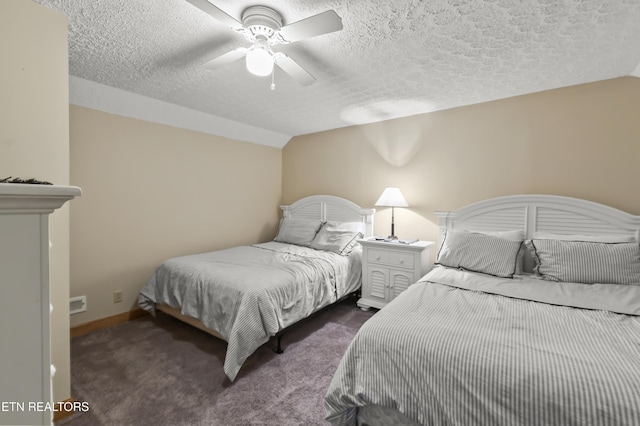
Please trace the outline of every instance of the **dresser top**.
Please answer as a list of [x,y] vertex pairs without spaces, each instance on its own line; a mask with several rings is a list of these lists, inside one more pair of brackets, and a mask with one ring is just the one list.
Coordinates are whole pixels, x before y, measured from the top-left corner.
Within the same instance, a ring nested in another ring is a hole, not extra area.
[[0,213],[44,213],[51,212],[60,207],[67,201],[81,195],[82,191],[79,187],[55,185],[25,184],[0,183]]
[[28,197],[51,196],[68,196],[71,198],[81,195],[81,188],[73,186],[51,185],[12,183],[0,183],[0,196],[24,196]]

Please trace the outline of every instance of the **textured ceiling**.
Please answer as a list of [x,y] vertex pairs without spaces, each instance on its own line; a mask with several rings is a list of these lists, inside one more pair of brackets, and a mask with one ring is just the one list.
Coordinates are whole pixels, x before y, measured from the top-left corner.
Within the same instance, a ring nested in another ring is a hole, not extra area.
[[273,48],[288,54],[318,79],[312,86],[303,87],[276,68],[276,91],[270,90],[271,78],[249,75],[242,60],[211,71],[201,64],[228,51],[249,44],[242,36],[184,0],[34,0],[64,13],[69,20],[69,75],[233,121],[292,136],[477,103],[539,91],[629,75],[640,75],[640,0],[402,0],[398,1],[238,0],[210,0],[214,4],[239,21],[244,8],[258,3],[280,11],[285,25],[333,8],[342,19],[344,30]]

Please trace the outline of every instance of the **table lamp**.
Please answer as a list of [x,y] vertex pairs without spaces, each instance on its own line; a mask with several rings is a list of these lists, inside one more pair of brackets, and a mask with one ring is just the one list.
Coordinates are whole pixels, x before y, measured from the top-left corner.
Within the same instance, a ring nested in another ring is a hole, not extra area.
[[391,235],[387,238],[393,240],[397,239],[394,228],[394,207],[408,207],[408,204],[399,189],[394,187],[389,187],[384,190],[382,194],[376,202],[375,206],[392,207],[391,230]]

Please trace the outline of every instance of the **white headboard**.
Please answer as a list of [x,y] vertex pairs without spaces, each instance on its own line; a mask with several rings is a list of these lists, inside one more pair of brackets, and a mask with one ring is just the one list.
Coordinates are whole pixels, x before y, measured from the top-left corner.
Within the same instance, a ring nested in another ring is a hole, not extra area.
[[640,226],[640,216],[636,216],[608,206],[590,201],[575,198],[553,195],[537,195],[517,195],[494,198],[472,204],[455,211],[438,211],[434,213],[439,217],[440,233],[441,242],[447,229],[493,231],[520,229],[524,229],[526,238],[531,238],[535,232],[544,232],[560,234],[584,234],[591,235],[614,234],[635,234],[638,241]]
[[365,230],[365,237],[369,237],[373,235],[373,217],[376,209],[364,209],[352,202],[343,198],[327,195],[316,195],[303,198],[289,205],[282,205],[283,217],[311,219],[318,219],[324,221],[355,222],[363,222]]

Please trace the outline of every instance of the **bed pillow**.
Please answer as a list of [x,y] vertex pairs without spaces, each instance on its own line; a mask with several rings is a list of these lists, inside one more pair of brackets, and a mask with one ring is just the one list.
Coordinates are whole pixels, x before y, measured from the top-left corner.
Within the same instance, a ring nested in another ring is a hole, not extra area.
[[534,271],[546,280],[572,282],[590,284],[596,283],[605,284],[617,284],[640,285],[640,244],[632,242],[608,243],[596,242],[574,241],[551,239],[532,239],[525,242],[536,263]]
[[317,220],[290,218],[284,218],[281,223],[277,234],[274,241],[285,243],[307,246],[311,243],[322,225],[322,221]]
[[342,255],[349,255],[357,244],[357,240],[364,237],[362,232],[363,224],[358,222],[342,222],[328,221],[324,223],[311,243],[310,247],[315,249],[329,251]]
[[[525,237],[525,229],[513,229],[515,230],[495,231],[488,231],[472,230],[468,230],[468,232],[485,234],[486,235],[512,240],[520,241],[521,243],[516,262],[516,268],[515,275],[521,275],[525,268],[525,260],[524,258],[527,251],[523,244]],[[531,260],[529,263],[532,264]]]
[[557,234],[541,232],[535,232],[532,239],[546,239],[570,241],[598,242],[605,243],[636,242],[635,235],[623,234],[612,234],[590,235],[562,234]]
[[517,269],[518,254],[523,243],[519,240],[512,240],[474,232],[449,230],[440,249],[435,263],[444,266],[462,269],[475,272],[479,272],[495,276],[509,278],[513,277]]
[[525,231],[522,229],[513,229],[515,230],[497,231],[489,231],[473,230],[469,230],[468,232],[485,234],[486,235],[512,240],[523,241],[525,238]]

